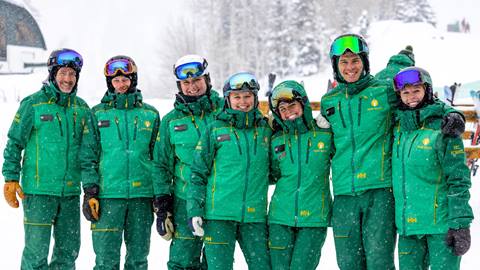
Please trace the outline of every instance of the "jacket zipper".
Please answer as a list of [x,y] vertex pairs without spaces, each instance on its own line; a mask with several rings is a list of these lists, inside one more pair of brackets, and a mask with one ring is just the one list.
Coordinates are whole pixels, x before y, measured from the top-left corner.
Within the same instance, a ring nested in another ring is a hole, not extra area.
[[77,116],[77,112],[75,112],[77,111],[73,112],[73,138],[76,138],[76,124]]
[[255,127],[254,134],[254,155],[256,155],[257,149],[257,140],[258,132],[256,128]]
[[[62,194],[63,196],[65,189],[68,179],[67,178],[69,167],[69,146],[69,142],[68,129],[69,131],[68,119],[66,118],[65,121],[65,125],[67,133],[66,140],[66,162],[65,169],[64,184]],[[67,114],[67,109],[65,106],[64,111],[64,115],[66,116]]]
[[234,130],[234,134],[236,138],[237,143],[237,147],[240,155],[242,155],[242,152],[240,144],[239,136],[236,130]]
[[354,163],[355,157],[356,147],[354,134],[353,131],[353,119],[350,101],[352,99],[348,100],[348,107],[350,122],[350,132],[352,148],[352,158],[351,162],[352,176],[352,185],[351,190],[353,194],[355,191],[355,166],[355,161]]
[[299,201],[298,203],[299,197],[299,191],[301,184],[301,140],[301,136],[296,136],[297,138],[297,156],[298,154],[297,161],[297,166],[298,170],[297,177],[297,187],[295,197],[295,226],[296,228],[298,224],[299,210]]
[[[126,174],[128,183],[128,186],[127,193],[128,191],[127,198],[130,198],[130,191],[131,185],[130,180],[131,182],[129,169],[130,164],[129,160],[130,154],[129,143],[128,124],[128,115],[127,110],[124,110],[125,119],[126,145],[126,152],[127,162],[126,166],[127,172]],[[118,125],[117,126],[118,128]]]
[[410,157],[411,151],[417,137],[418,137],[418,133],[416,134],[415,135],[411,143],[409,148],[408,157]]
[[358,126],[360,126],[361,122],[361,118],[362,102],[362,98],[360,95],[359,99],[358,110]]
[[403,203],[402,216],[403,232],[400,233],[403,235],[407,234],[406,233],[406,211],[407,203],[406,190],[405,171],[405,156],[406,140],[404,144],[403,143],[402,156],[402,187]]
[[115,116],[115,121],[117,129],[117,132],[119,140],[123,140],[122,139],[119,126],[119,120],[117,116]]
[[308,164],[309,160],[309,156],[311,145],[311,139],[309,136],[307,146],[306,160],[306,164]]
[[134,123],[134,132],[133,141],[136,141],[137,134],[138,122],[138,116],[135,116]]
[[291,137],[289,133],[288,138],[288,145],[290,157],[291,162],[293,165],[294,161],[292,151],[292,146],[290,137]]
[[244,222],[245,218],[246,204],[246,197],[248,188],[249,174],[250,157],[249,152],[249,145],[247,136],[245,130],[242,130],[246,144],[246,149],[247,163],[245,177],[245,186],[243,196],[243,205],[242,218],[242,222]]
[[342,124],[343,127],[346,128],[346,125],[342,110],[341,101],[338,103],[338,107],[341,120]]
[[60,132],[60,134],[63,138],[64,134],[63,136],[63,130],[62,121],[60,116],[58,112],[56,114],[58,120]]

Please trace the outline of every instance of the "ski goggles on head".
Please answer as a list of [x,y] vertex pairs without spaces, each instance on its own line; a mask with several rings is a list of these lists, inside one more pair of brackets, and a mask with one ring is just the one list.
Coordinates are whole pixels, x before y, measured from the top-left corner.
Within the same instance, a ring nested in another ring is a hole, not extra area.
[[83,65],[83,59],[81,55],[76,52],[72,51],[65,51],[60,53],[59,53],[54,60],[57,63],[51,63],[60,66],[65,66],[72,65],[77,68],[81,69]]
[[236,91],[247,90],[254,90],[258,91],[260,88],[259,84],[256,78],[253,74],[246,72],[243,72],[235,74],[229,78],[224,87],[224,92],[230,91],[232,90]]
[[395,75],[395,76],[393,80],[395,91],[399,91],[403,90],[406,85],[412,85],[423,84],[424,82],[422,78],[421,72],[419,70],[411,69],[409,70],[402,71]]
[[133,73],[137,72],[136,67],[127,59],[114,59],[106,63],[104,70],[104,75],[109,77],[114,76],[119,72],[123,74],[124,75],[129,75]]
[[277,109],[281,102],[285,102],[290,103],[299,99],[300,95],[299,96],[298,92],[291,88],[276,88],[271,92],[269,100],[270,101],[270,105],[273,110]]
[[206,63],[194,62],[190,62],[192,63],[186,63],[179,66],[175,68],[174,72],[176,77],[180,80],[184,80],[190,77],[191,78],[195,78],[204,75],[207,65]]
[[330,50],[330,59],[334,56],[340,56],[344,54],[347,50],[349,50],[354,53],[357,54],[364,52],[367,53],[369,52],[368,48],[366,44],[359,36],[353,35],[347,35],[337,38],[332,44]]

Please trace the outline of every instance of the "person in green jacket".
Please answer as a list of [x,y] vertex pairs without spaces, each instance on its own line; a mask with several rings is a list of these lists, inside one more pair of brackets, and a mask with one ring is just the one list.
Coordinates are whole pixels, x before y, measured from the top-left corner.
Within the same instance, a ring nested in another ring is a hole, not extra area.
[[470,173],[466,163],[462,138],[446,136],[441,132],[442,119],[444,112],[444,103],[433,97],[432,82],[429,72],[417,67],[402,69],[394,78],[394,87],[401,100],[396,117],[395,135],[392,160],[393,186],[395,201],[395,217],[399,238],[399,259],[400,269],[414,269],[431,270],[446,269],[452,270],[459,269],[461,257],[469,250],[471,240],[469,227],[473,217],[472,210],[468,202],[470,195],[469,190],[471,186]]
[[210,75],[207,68],[208,63],[203,57],[196,55],[186,55],[177,60],[174,66],[174,72],[177,82],[178,91],[173,110],[163,117],[160,129],[160,137],[156,144],[155,151],[154,194],[155,192],[154,206],[157,217],[157,231],[166,240],[172,239],[169,255],[168,269],[206,269],[205,257],[201,259],[203,242],[201,238],[193,235],[188,225],[186,205],[187,194],[194,154],[195,147],[200,137],[205,131],[209,123],[214,122],[214,117],[221,109],[222,101],[215,90],[213,90],[210,81]]
[[[368,54],[369,50],[365,40],[358,35],[346,34],[335,38],[330,49],[330,56],[335,78],[338,84],[334,89],[323,96],[321,102],[321,113],[329,122],[332,128],[335,153],[332,159],[332,182],[334,194],[332,220],[338,267],[342,269],[394,269],[394,253],[396,238],[394,215],[394,200],[392,191],[391,160],[393,133],[393,113],[398,100],[391,82],[394,75],[402,68],[414,65],[413,53],[410,47],[391,57],[387,67],[375,77],[370,74]],[[459,134],[464,127],[464,117],[453,109],[445,108],[442,128],[442,132],[454,135]]]
[[269,180],[269,153],[271,130],[266,120],[258,109],[258,96],[259,84],[254,75],[246,72],[240,72],[232,75],[226,82],[223,89],[225,104],[223,109],[206,129],[196,147],[191,172],[191,177],[187,194],[187,212],[191,229],[194,235],[203,236],[207,261],[209,269],[232,269],[233,263],[235,244],[238,241],[246,259],[249,269],[270,269],[270,260],[267,244],[267,226],[266,222],[267,200],[267,192]]
[[[87,122],[89,118],[89,107],[85,101],[76,96],[79,77],[83,62],[82,56],[72,49],[58,49],[50,54],[47,64],[49,74],[41,89],[22,100],[8,133],[8,140],[4,153],[3,174],[5,179],[4,194],[6,200],[11,207],[18,208],[17,194],[23,201],[25,243],[21,263],[21,269],[74,269],[80,246],[80,206],[79,202],[81,174],[80,166],[77,161],[80,147],[85,134],[89,133]],[[55,242],[50,264],[48,258],[52,229]]]
[[330,222],[332,201],[329,182],[331,154],[333,150],[330,129],[320,129],[313,118],[309,100],[303,85],[295,81],[284,81],[274,88],[269,97],[269,106],[274,118],[273,122],[274,132],[271,141],[271,171],[276,187],[270,203],[268,219],[269,227],[269,241],[272,269],[293,269],[312,270],[316,269],[320,259],[322,247],[326,238],[327,228]]
[[[119,55],[108,60],[104,69],[108,89],[100,103],[92,108],[93,122],[91,136],[87,137],[83,144],[81,153],[82,177],[84,192],[83,212],[87,220],[92,221],[91,226],[93,245],[96,256],[94,269],[120,269],[120,253],[123,235],[125,239],[126,252],[124,269],[148,269],[147,257],[149,252],[151,227],[153,223],[153,209],[152,204],[153,194],[152,167],[153,151],[160,123],[159,113],[155,108],[143,102],[141,93],[137,86],[137,67],[131,57]],[[91,207],[100,204],[99,213],[96,207]],[[98,218],[94,215],[97,211]]]

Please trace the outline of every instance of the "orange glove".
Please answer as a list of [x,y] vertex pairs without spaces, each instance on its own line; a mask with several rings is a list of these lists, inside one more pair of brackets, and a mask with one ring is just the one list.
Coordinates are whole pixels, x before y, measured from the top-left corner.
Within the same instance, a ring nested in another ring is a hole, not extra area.
[[17,181],[9,181],[4,184],[4,195],[5,199],[10,206],[14,208],[18,208],[19,207],[19,203],[17,199],[17,194],[20,199],[24,199],[24,194],[22,189],[20,185]]
[[99,207],[100,209],[99,201],[95,198],[91,198],[88,200],[88,204],[90,209],[91,216],[92,216],[94,220],[98,220],[99,218]]

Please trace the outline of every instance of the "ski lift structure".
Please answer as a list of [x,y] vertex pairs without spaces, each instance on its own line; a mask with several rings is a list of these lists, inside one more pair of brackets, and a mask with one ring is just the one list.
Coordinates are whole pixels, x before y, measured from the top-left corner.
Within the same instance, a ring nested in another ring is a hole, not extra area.
[[46,66],[45,60],[46,50],[45,41],[37,22],[27,9],[6,1],[0,0],[0,75],[13,74],[28,74],[32,73],[34,68]]

